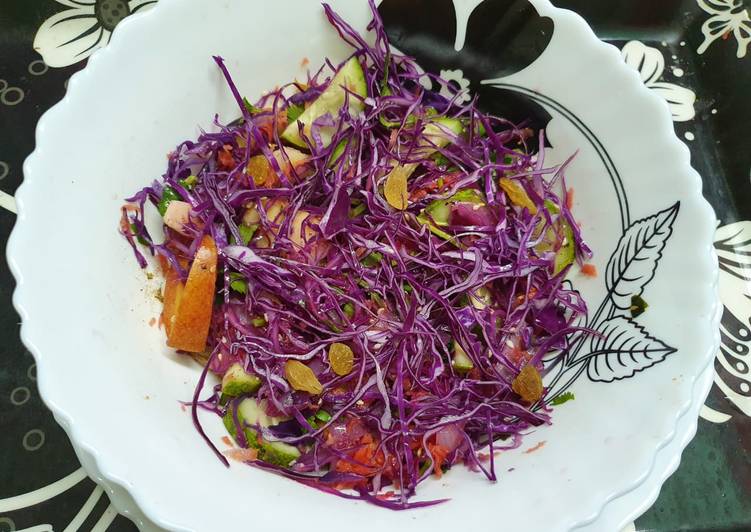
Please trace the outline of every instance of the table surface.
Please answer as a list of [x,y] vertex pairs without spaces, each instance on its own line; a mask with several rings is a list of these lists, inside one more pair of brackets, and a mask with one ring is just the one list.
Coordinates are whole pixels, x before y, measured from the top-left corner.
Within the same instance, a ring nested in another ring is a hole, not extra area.
[[[748,128],[751,123],[751,0],[558,0],[555,4],[577,11],[588,20],[599,37],[623,50],[631,65],[639,70],[646,85],[667,100],[673,112],[676,133],[691,149],[693,164],[704,178],[704,194],[716,210],[719,223],[715,245],[720,259],[723,300],[722,345],[715,363],[715,383],[702,412],[697,435],[685,451],[680,468],[664,485],[658,502],[635,522],[635,529],[652,531],[751,530],[751,299],[751,157]],[[18,338],[19,318],[10,305],[14,284],[5,261],[0,261],[0,414],[0,532],[16,530],[88,530],[133,531],[135,525],[115,512],[103,491],[84,474],[65,435],[41,401],[37,391],[35,362]],[[85,65],[87,55],[108,42],[110,29],[131,12],[152,8],[153,0],[0,0],[0,206],[0,240],[6,242],[14,223],[12,195],[22,180],[22,161],[34,148],[34,129],[40,115],[63,96],[69,77]]]

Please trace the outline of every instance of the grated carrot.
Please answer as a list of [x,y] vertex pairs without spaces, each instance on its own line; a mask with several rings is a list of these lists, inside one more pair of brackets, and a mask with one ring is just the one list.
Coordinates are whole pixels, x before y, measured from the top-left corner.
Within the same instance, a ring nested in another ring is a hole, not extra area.
[[522,452],[525,454],[529,454],[538,450],[543,447],[546,443],[545,439],[536,445]]
[[253,461],[257,460],[258,456],[258,451],[252,448],[248,449],[242,448],[234,448],[224,452],[225,455],[230,458],[242,462]]
[[581,266],[581,273],[586,276],[591,277],[597,277],[598,274],[595,265],[588,263],[586,263]]
[[574,196],[574,189],[569,187],[566,191],[566,197],[565,199],[566,203],[566,207],[570,210],[571,210],[573,206]]

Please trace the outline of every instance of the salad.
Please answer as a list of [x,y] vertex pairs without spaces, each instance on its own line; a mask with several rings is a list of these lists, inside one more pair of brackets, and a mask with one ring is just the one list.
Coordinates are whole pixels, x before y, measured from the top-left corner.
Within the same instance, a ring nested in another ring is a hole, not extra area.
[[[120,230],[144,268],[147,252],[157,258],[165,275],[162,321],[170,347],[193,355],[204,367],[190,404],[196,429],[226,465],[228,456],[345,498],[356,498],[397,510],[441,502],[412,500],[420,483],[461,463],[495,481],[495,453],[519,446],[524,433],[551,420],[541,376],[568,351],[568,337],[586,313],[586,304],[564,279],[571,266],[591,255],[572,216],[564,165],[550,167],[543,158],[544,133],[482,112],[476,100],[466,102],[449,82],[422,71],[411,58],[393,53],[372,0],[371,44],[324,4],[327,19],[354,51],[342,64],[326,63],[316,72],[271,91],[253,103],[244,97],[219,56],[215,58],[242,116],[209,132],[175,147],[163,177],[131,196],[123,207]],[[203,432],[196,413],[200,408],[222,417],[232,449],[221,452]],[[163,219],[163,234],[150,234],[144,222],[146,210],[155,207]],[[204,391],[209,372],[222,381]]]

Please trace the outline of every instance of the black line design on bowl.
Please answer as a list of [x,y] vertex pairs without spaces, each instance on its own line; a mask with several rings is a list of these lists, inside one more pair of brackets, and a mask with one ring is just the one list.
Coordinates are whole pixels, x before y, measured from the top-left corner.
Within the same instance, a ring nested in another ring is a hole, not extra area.
[[549,403],[568,390],[585,371],[590,380],[596,382],[610,382],[626,379],[661,362],[677,350],[651,334],[630,315],[631,296],[642,296],[647,286],[653,279],[664,249],[672,234],[672,229],[680,209],[679,202],[651,216],[631,222],[630,207],[621,176],[603,143],[577,115],[551,97],[518,85],[494,82],[482,84],[487,87],[499,87],[506,92],[516,92],[559,115],[579,131],[596,152],[610,180],[617,198],[622,229],[622,234],[610,258],[604,275],[606,295],[597,309],[582,326],[598,332],[598,336],[580,332],[570,335],[570,350],[563,358],[549,364],[547,369],[553,377],[547,385],[549,392],[545,403]]

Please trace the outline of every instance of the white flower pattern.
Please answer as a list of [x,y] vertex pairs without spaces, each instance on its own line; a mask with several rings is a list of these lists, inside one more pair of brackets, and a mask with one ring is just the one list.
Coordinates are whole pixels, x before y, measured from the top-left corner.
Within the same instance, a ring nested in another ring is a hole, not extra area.
[[646,87],[653,91],[668,103],[674,121],[680,122],[692,120],[695,115],[694,105],[696,98],[695,93],[691,90],[672,83],[660,81],[665,68],[665,61],[662,53],[659,49],[647,46],[638,41],[630,41],[622,48],[622,55],[627,65],[639,72],[640,76]]
[[742,58],[746,56],[751,37],[751,18],[748,11],[743,5],[741,0],[697,0],[699,7],[712,16],[702,24],[702,32],[704,36],[704,40],[697,50],[697,54],[703,54],[713,42],[720,38],[726,39],[732,34],[737,42],[737,57]]
[[54,0],[60,4],[69,8],[54,15],[45,21],[37,32],[32,46],[42,57],[47,65],[53,67],[62,67],[74,64],[86,58],[99,48],[107,44],[115,27],[122,19],[135,12],[151,7],[158,0]]
[[[717,361],[724,371],[715,371],[714,381],[724,397],[744,415],[751,416],[751,221],[742,221],[719,227],[715,239],[715,246],[718,256],[720,268],[719,288],[725,314],[721,328],[722,336],[722,343],[717,354]],[[701,412],[702,419],[722,424],[731,418],[732,414],[722,412],[705,405]]]
[[462,69],[457,69],[455,70],[440,70],[440,77],[447,81],[456,83],[456,87],[450,87],[442,85],[440,90],[440,94],[448,99],[452,99],[457,94],[457,102],[460,103],[468,101],[472,98],[469,93],[469,80],[465,78]]

